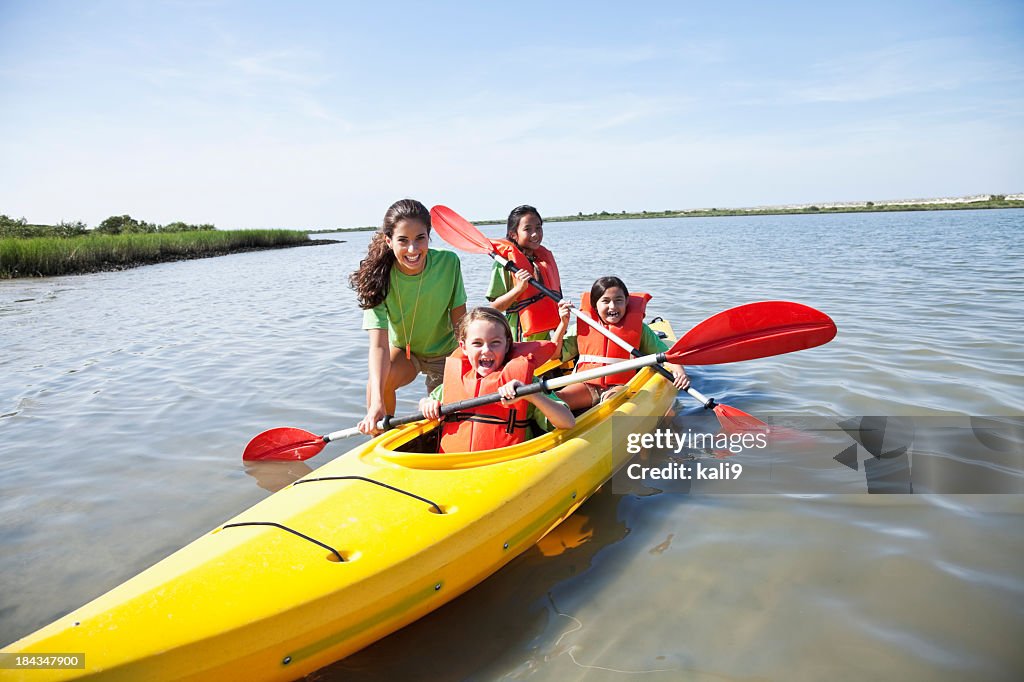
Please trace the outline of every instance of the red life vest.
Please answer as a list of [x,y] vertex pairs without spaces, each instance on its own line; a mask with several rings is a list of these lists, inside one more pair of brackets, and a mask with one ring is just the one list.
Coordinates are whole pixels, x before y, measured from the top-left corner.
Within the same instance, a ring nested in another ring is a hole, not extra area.
[[[447,415],[443,419],[439,452],[472,452],[503,447],[524,442],[529,422],[526,418],[528,403],[519,400],[507,407],[498,402]],[[446,404],[496,392],[499,387],[516,378],[527,385],[532,382],[534,370],[554,354],[556,349],[553,342],[536,342],[514,343],[501,371],[481,377],[473,370],[461,349],[457,350],[445,360],[443,397]]]
[[[517,301],[506,312],[519,314],[521,335],[526,336],[555,329],[560,321],[557,302],[549,298],[531,284]],[[561,289],[559,273],[553,254],[547,249],[541,246],[535,248],[533,262],[529,260],[519,247],[506,240],[491,240],[497,253],[515,264],[517,268],[527,270],[546,287],[561,294]]]
[[[630,353],[618,346],[588,324],[580,320],[577,324],[577,333],[579,358],[575,372],[604,366],[613,362],[631,358]],[[629,294],[625,314],[618,325],[603,325],[633,348],[639,348],[642,339],[643,325],[647,302],[652,298],[647,293]],[[636,369],[604,377],[587,382],[601,386],[625,385],[635,375]],[[581,311],[602,324],[597,312],[591,304],[589,291],[581,296]]]

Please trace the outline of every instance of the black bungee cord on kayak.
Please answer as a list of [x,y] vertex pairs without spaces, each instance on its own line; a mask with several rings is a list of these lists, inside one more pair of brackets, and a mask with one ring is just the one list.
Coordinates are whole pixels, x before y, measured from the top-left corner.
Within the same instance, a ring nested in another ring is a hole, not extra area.
[[[350,475],[348,476],[332,476],[298,480],[293,485],[312,482],[336,480],[356,480],[371,483],[384,488],[410,497],[428,504],[439,514],[445,514],[440,505],[426,498],[385,483],[361,476]],[[345,559],[338,550],[323,542],[294,529],[279,523],[264,521],[251,521],[226,524],[221,526],[222,530],[228,528],[250,526],[263,526],[274,527],[288,532],[330,551],[340,562],[344,563]]]
[[356,480],[371,483],[376,485],[407,496],[426,503],[435,509],[437,514],[445,514],[440,505],[426,498],[388,484],[361,476],[351,475],[347,476],[338,476],[322,477],[298,480],[293,485],[320,481],[341,480]]

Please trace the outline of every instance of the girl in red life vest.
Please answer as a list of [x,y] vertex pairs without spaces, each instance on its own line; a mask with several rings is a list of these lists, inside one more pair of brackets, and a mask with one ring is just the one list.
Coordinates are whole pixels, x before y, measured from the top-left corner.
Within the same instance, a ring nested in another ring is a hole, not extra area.
[[553,254],[541,244],[543,237],[543,221],[536,208],[524,204],[513,209],[508,218],[506,239],[493,241],[494,248],[500,255],[514,263],[519,269],[512,275],[498,263],[494,263],[490,285],[486,297],[496,309],[505,312],[513,329],[514,340],[548,340],[549,332],[559,326],[558,304],[527,283],[531,275],[545,286],[557,292],[561,292],[560,278]]
[[446,361],[443,384],[419,402],[420,410],[427,419],[440,420],[440,400],[450,403],[495,392],[500,393],[504,399],[500,402],[445,416],[441,428],[440,452],[470,452],[509,446],[526,440],[527,428],[532,420],[544,430],[549,426],[566,430],[575,426],[575,419],[566,405],[543,394],[533,394],[517,400],[515,396],[515,387],[532,382],[534,370],[546,361],[556,349],[552,342],[535,342],[513,343],[510,328],[503,314],[494,308],[479,307],[467,314],[461,321],[457,332],[459,347]]
[[[580,309],[644,355],[667,351],[668,347],[643,321],[647,302],[651,297],[647,294],[631,294],[619,277],[602,277],[595,282],[589,294],[584,293]],[[565,337],[562,356],[579,354],[576,371],[599,367],[630,358],[630,354],[582,321],[577,320],[577,337]],[[556,393],[574,411],[587,409],[613,395],[636,374],[634,370],[611,375],[588,382],[570,385]],[[673,385],[680,390],[687,389],[691,383],[682,366],[664,363],[674,378]],[[560,306],[562,313],[568,315],[568,304],[564,301]]]

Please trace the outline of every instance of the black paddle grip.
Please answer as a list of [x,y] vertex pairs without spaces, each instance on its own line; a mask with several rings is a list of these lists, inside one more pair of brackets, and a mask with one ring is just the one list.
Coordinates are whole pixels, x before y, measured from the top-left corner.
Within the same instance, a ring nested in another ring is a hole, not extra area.
[[[541,293],[557,302],[562,300],[562,296],[560,292],[557,292],[547,287],[535,278],[536,277],[531,276],[529,283],[540,291]],[[511,273],[517,272],[520,268],[513,262],[504,258],[504,263],[503,267]]]
[[[442,416],[501,401],[501,396],[496,393],[447,404],[442,404],[440,411]],[[426,419],[422,412],[395,419],[389,415],[384,418],[384,430]],[[548,391],[546,380],[522,385],[516,388],[516,397],[520,398],[525,396]]]

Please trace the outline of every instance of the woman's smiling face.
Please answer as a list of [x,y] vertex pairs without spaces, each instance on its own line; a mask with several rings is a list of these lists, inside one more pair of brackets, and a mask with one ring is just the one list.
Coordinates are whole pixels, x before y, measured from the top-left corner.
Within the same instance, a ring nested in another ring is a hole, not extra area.
[[423,222],[413,219],[402,219],[396,223],[391,236],[386,238],[388,244],[395,256],[397,264],[401,272],[407,275],[416,275],[423,271],[426,263],[429,238],[429,230]]

